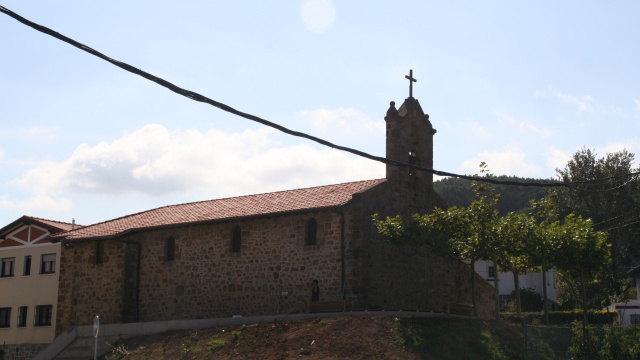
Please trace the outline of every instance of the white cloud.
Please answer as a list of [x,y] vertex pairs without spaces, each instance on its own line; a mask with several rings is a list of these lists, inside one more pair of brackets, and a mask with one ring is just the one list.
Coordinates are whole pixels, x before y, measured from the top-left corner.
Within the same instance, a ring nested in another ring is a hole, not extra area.
[[49,196],[35,196],[30,199],[19,201],[14,201],[3,199],[0,200],[0,207],[12,210],[16,210],[22,212],[27,212],[36,210],[41,211],[48,211],[59,212],[67,210],[71,208],[72,204],[71,200],[61,197],[54,198]]
[[628,150],[627,151],[635,154],[640,148],[640,141],[627,141],[625,142],[619,142],[609,143],[604,149],[604,153],[601,155],[604,156],[609,153],[613,153],[618,152],[624,149]]
[[464,173],[474,174],[479,171],[479,164],[484,161],[488,165],[490,172],[497,175],[533,176],[541,170],[536,164],[526,163],[526,155],[519,149],[511,148],[501,152],[483,152],[471,159],[464,160],[459,169]]
[[335,6],[331,0],[305,0],[301,7],[301,14],[305,27],[310,31],[318,33],[323,33],[333,26],[335,19]]
[[554,147],[550,147],[548,151],[543,154],[547,157],[546,164],[553,169],[564,169],[568,162],[571,158],[574,152],[561,150]]
[[321,108],[316,110],[303,110],[299,112],[301,116],[308,119],[316,129],[324,132],[328,131],[341,133],[347,135],[358,133],[363,130],[384,133],[386,128],[384,120],[373,121],[367,115],[360,111],[355,109],[343,109],[345,108],[331,109]]
[[227,133],[213,129],[203,133],[197,130],[171,131],[160,125],[148,125],[111,142],[102,142],[94,146],[81,144],[68,159],[58,162],[45,162],[32,169],[19,180],[20,185],[36,193],[50,196],[68,191],[121,195],[133,192],[154,195],[203,191],[214,194],[234,195],[364,179],[384,177],[384,166],[369,160],[355,157],[345,153],[327,149],[318,149],[308,145],[280,146],[270,139],[273,129],[247,130],[241,133]]
[[18,138],[23,139],[34,139],[53,140],[57,138],[60,127],[56,126],[45,127],[43,126],[33,126],[28,128],[20,127],[5,131],[0,132],[0,137],[5,138],[14,139]]
[[467,123],[467,129],[470,129],[474,136],[478,136],[481,138],[485,139],[489,139],[493,138],[493,133],[489,132],[488,130],[477,122],[475,121],[471,121]]
[[559,91],[551,87],[546,90],[540,91],[536,91],[534,95],[537,97],[546,97],[548,92],[552,95],[559,99],[568,104],[577,105],[579,111],[583,112],[589,109],[591,104],[594,100],[591,95],[585,95],[580,98],[562,93]]
[[545,138],[553,135],[553,132],[550,130],[546,130],[540,129],[536,126],[530,123],[524,121],[520,121],[513,117],[508,115],[503,116],[503,118],[510,126],[517,126],[520,132],[529,135],[538,135]]
[[640,100],[635,100],[634,102],[636,105],[638,110],[640,111]]

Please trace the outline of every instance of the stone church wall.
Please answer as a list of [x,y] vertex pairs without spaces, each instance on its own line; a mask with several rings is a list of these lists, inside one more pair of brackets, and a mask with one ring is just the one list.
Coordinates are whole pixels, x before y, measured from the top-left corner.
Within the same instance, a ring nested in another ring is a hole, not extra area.
[[[146,321],[244,316],[306,311],[306,303],[310,297],[308,285],[312,279],[319,279],[322,300],[341,300],[342,252],[340,214],[326,211],[299,215],[291,215],[217,224],[193,226],[139,233],[125,237],[122,241],[141,244],[139,283],[139,321]],[[126,256],[128,244],[114,240],[105,241],[103,265],[95,265],[95,241],[77,243],[63,251],[58,316],[59,321],[58,334],[70,325],[90,322],[96,314],[100,314],[102,323],[118,323],[134,309],[123,309],[123,304],[135,305],[136,289],[127,289],[127,282],[135,282],[136,273],[125,275],[138,255]],[[317,222],[317,245],[305,245],[306,223],[313,216]],[[240,225],[242,244],[240,253],[232,253],[231,248],[232,228]],[[166,261],[166,240],[170,237],[175,238],[175,259]]]

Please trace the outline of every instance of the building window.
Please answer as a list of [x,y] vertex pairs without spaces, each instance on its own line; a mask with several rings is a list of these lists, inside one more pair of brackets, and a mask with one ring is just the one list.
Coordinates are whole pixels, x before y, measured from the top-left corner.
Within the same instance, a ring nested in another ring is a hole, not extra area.
[[43,254],[41,260],[40,274],[50,274],[55,273],[56,255],[57,254]]
[[315,218],[311,218],[307,223],[306,230],[306,245],[308,245],[312,246],[317,244],[317,222]]
[[0,328],[6,328],[10,327],[10,322],[11,308],[9,307],[7,308],[0,308]]
[[630,324],[635,325],[640,325],[640,314],[630,314]]
[[28,307],[26,306],[21,306],[20,308],[19,306],[18,321],[18,327],[26,327],[27,319],[27,311]]
[[236,225],[233,230],[232,235],[232,241],[231,245],[232,249],[232,252],[236,253],[240,253],[241,251],[241,231],[240,226]]
[[104,242],[102,241],[98,241],[96,242],[95,255],[95,264],[101,264],[103,263],[104,253]]
[[35,326],[50,326],[52,318],[52,305],[40,305],[36,306],[35,315]]
[[166,256],[166,261],[173,261],[175,258],[175,240],[173,236],[170,236],[166,241],[166,250],[165,248]]
[[30,275],[31,271],[31,256],[25,256],[24,260],[23,269],[23,275],[26,276]]
[[2,261],[0,272],[0,277],[13,277],[14,275],[14,270],[15,258],[3,258]]
[[489,266],[488,269],[488,277],[489,279],[493,279],[495,276],[495,270],[494,266]]

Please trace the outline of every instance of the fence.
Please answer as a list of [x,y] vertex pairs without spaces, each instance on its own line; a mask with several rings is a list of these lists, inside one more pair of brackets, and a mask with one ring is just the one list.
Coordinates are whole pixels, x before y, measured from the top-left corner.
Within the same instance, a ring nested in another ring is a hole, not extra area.
[[540,359],[548,360],[573,359],[585,360],[608,359],[640,359],[639,329],[635,326],[629,326],[621,327],[615,324],[607,325],[589,325],[584,327],[579,325],[574,327],[562,326],[524,325],[525,349],[525,358],[529,360]]
[[529,325],[524,325],[525,353],[527,360],[551,360],[570,359],[568,352],[572,343],[572,339],[574,335],[572,327],[549,326]]

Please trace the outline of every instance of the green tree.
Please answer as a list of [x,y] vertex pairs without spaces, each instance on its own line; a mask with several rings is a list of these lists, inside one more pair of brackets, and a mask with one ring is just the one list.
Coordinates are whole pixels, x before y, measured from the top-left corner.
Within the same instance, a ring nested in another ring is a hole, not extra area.
[[[599,274],[597,285],[589,295],[593,302],[599,302],[598,307],[610,303],[621,296],[628,280],[626,272],[640,263],[640,225],[637,218],[640,211],[640,181],[629,174],[638,173],[640,169],[633,169],[634,154],[624,150],[608,154],[602,158],[598,158],[596,152],[583,148],[574,154],[564,169],[557,169],[559,179],[566,182],[578,182],[574,188],[562,188],[556,190],[556,205],[560,215],[565,216],[574,213],[585,219],[591,219],[595,230],[607,232],[611,250],[611,264]],[[602,294],[612,295],[613,299]],[[585,181],[592,182],[580,185]],[[599,179],[610,179],[597,181]]]
[[606,234],[602,232],[594,231],[591,220],[583,220],[581,217],[570,214],[564,218],[561,226],[556,226],[554,237],[559,243],[555,250],[556,266],[558,271],[562,272],[578,283],[580,288],[581,304],[584,315],[584,320],[586,323],[588,306],[586,289],[589,282],[594,280],[599,273],[607,266],[610,261],[610,257],[609,246]]
[[534,259],[528,251],[535,239],[537,225],[534,218],[525,214],[510,213],[499,219],[496,229],[496,236],[503,245],[503,249],[500,259],[501,268],[513,274],[515,290],[515,301],[517,316],[521,317],[522,306],[519,276],[527,274],[535,269]]
[[533,263],[540,266],[541,270],[543,285],[543,311],[545,324],[548,324],[548,304],[547,277],[547,270],[551,268],[555,265],[555,258],[557,247],[561,245],[556,236],[559,233],[557,229],[559,225],[558,216],[552,194],[538,201],[531,201],[530,213],[535,220],[537,225],[534,230],[534,234],[527,246],[527,251]]

